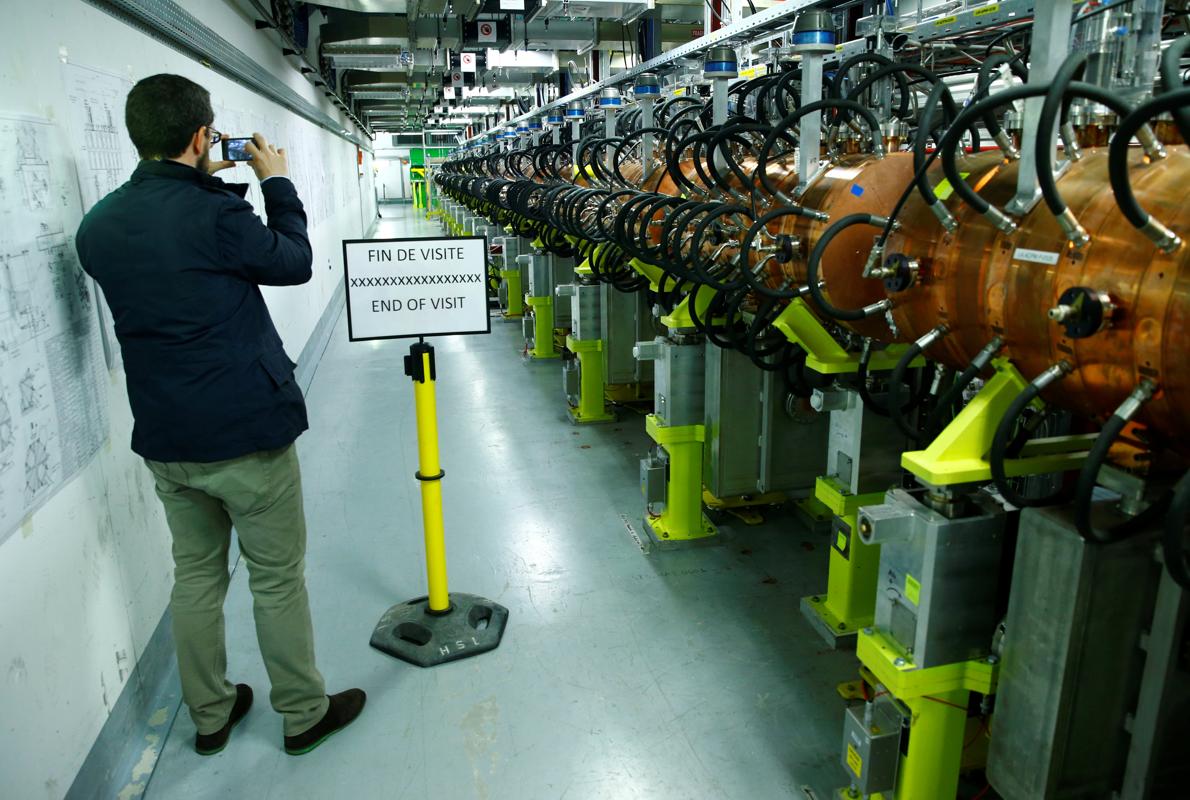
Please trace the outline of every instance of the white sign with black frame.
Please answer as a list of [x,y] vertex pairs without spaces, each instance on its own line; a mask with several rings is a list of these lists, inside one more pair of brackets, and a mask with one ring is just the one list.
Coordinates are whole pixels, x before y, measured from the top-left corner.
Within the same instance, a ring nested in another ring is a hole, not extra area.
[[343,247],[349,339],[355,341],[446,335],[491,333],[486,272],[487,243],[485,237],[438,238],[344,240]]

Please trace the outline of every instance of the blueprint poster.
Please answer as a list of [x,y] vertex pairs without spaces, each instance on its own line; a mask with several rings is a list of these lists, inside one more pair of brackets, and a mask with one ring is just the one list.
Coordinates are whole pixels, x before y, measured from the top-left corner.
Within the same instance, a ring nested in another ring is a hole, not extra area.
[[[139,158],[126,132],[124,121],[124,101],[133,84],[128,79],[78,64],[67,62],[62,64],[62,75],[68,103],[68,125],[83,213],[87,212],[102,198],[128,180],[137,165]],[[98,299],[96,309],[100,322],[101,338],[106,364],[111,369],[122,369],[122,361],[110,311],[97,286],[92,285]]]
[[78,263],[67,221],[78,219],[78,197],[59,129],[37,117],[0,114],[0,542],[7,538],[27,516],[92,459],[108,436],[106,373],[104,366],[94,288]]

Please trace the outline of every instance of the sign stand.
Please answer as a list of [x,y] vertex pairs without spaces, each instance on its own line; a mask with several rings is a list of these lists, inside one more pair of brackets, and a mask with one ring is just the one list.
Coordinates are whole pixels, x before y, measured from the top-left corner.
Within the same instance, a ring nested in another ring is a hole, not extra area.
[[485,237],[393,239],[345,240],[343,247],[349,339],[355,341],[417,337],[404,360],[404,373],[413,380],[419,456],[417,479],[420,483],[427,572],[428,594],[391,607],[380,618],[369,641],[373,648],[425,668],[494,650],[500,643],[510,614],[505,607],[475,595],[448,592],[441,483],[446,473],[440,467],[435,381],[436,373],[435,353],[424,336],[490,333],[486,274],[487,244]]
[[445,475],[439,460],[435,383],[436,367],[433,348],[420,339],[404,358],[405,374],[413,379],[418,436],[419,470],[414,476],[420,481],[429,594],[392,607],[380,618],[371,638],[370,646],[424,668],[488,652],[500,644],[510,614],[505,607],[475,595],[448,592],[442,507],[441,482]]

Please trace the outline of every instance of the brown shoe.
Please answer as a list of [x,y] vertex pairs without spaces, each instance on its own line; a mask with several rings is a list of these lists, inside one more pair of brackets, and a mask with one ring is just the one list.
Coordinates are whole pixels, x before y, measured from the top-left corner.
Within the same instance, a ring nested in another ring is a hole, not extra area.
[[227,723],[217,732],[210,734],[196,734],[195,741],[195,749],[198,754],[208,756],[219,753],[226,747],[232,730],[246,715],[253,702],[253,691],[247,684],[236,684],[237,697]]
[[329,696],[329,707],[323,718],[308,730],[298,735],[284,737],[284,747],[286,754],[299,755],[310,752],[336,733],[346,727],[360,715],[366,702],[366,695],[361,689],[350,689],[338,694]]

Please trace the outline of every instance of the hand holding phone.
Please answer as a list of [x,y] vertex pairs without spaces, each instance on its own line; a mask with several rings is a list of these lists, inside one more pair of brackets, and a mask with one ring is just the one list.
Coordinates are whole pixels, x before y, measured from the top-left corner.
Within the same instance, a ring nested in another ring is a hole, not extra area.
[[287,155],[283,148],[277,148],[269,143],[261,134],[257,133],[244,145],[245,152],[251,156],[249,164],[260,180],[275,176],[288,177]]
[[253,140],[249,137],[241,138],[226,138],[222,139],[222,145],[223,159],[226,161],[232,161],[239,162],[252,160],[252,155],[247,151],[246,146]]

